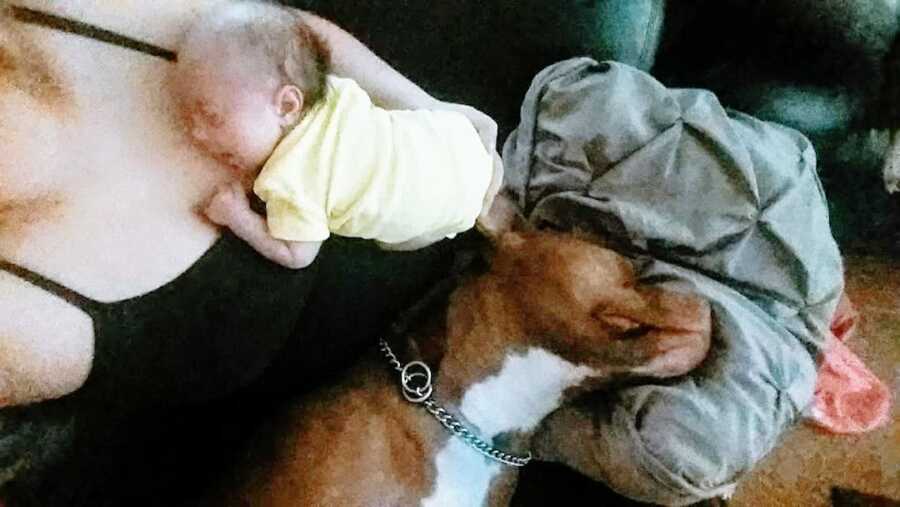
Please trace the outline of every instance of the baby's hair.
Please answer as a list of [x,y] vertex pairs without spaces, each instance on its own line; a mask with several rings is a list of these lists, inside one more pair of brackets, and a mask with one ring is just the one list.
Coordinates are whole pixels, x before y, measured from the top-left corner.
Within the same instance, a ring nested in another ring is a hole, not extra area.
[[319,103],[324,97],[326,86],[326,76],[330,67],[330,53],[325,43],[313,32],[297,10],[266,0],[234,0],[208,10],[198,18],[190,32],[198,32],[219,37],[227,37],[228,43],[236,44],[243,51],[258,52],[259,63],[264,63],[271,75],[286,84],[298,86],[304,92],[304,108],[308,109]]

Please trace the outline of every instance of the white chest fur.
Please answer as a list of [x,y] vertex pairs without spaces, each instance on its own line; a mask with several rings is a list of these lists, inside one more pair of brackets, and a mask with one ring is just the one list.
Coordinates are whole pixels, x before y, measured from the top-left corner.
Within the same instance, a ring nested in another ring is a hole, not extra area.
[[[475,426],[481,437],[487,440],[503,432],[529,432],[534,430],[543,418],[561,405],[564,390],[578,384],[593,373],[592,369],[570,363],[542,349],[532,348],[521,354],[507,357],[498,373],[470,387],[464,394],[460,410],[463,416]],[[435,458],[437,477],[436,485],[430,496],[422,501],[422,507],[478,507],[484,505],[488,497],[488,489],[492,480],[501,470],[501,465],[489,461],[457,438],[451,438]]]
[[430,496],[422,501],[422,507],[480,507],[486,503],[489,486],[492,480],[500,471],[500,464],[490,462],[459,439],[454,437],[450,439],[436,457],[437,481],[435,488]]
[[543,418],[559,407],[565,390],[580,383],[595,372],[589,367],[575,365],[543,349],[531,347],[524,354],[510,356],[506,358],[499,373],[474,385],[465,392],[461,406],[462,416],[477,426],[484,438],[491,438],[502,432],[529,432],[534,430]]

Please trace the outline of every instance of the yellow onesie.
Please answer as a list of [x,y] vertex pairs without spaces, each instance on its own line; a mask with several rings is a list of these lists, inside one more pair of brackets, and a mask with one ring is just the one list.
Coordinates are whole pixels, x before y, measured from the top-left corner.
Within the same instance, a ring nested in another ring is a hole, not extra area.
[[328,76],[325,100],[309,112],[278,145],[255,181],[254,191],[266,204],[268,229],[275,238],[294,241],[321,241],[333,234],[377,240],[385,244],[399,243],[427,235],[436,238],[449,237],[473,227],[492,177],[493,158],[487,152],[472,124],[461,114],[444,111],[388,111],[374,105],[366,93],[353,80]]

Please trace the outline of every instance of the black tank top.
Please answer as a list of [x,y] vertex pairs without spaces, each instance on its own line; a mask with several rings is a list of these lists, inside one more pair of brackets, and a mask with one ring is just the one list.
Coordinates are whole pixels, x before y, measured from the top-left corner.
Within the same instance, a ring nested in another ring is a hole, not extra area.
[[81,454],[104,441],[134,414],[153,414],[161,418],[170,407],[221,398],[258,377],[291,336],[316,274],[316,265],[300,272],[283,268],[262,257],[235,236],[226,233],[186,271],[162,287],[144,295],[112,303],[100,303],[23,268],[3,262],[0,268],[64,299],[86,312],[94,321],[95,355],[92,369],[85,384],[72,395],[30,405],[0,409],[0,491],[4,491],[4,483],[14,476],[23,489],[40,497],[47,493],[46,482],[60,472],[56,467],[78,466],[86,461],[70,459],[74,450]]
[[7,507],[33,506],[172,505],[173,498],[183,499],[205,481],[214,481],[224,472],[223,463],[239,455],[241,442],[266,420],[266,413],[279,399],[299,393],[340,373],[387,328],[391,318],[447,272],[464,238],[415,252],[391,253],[378,250],[369,242],[344,238],[330,238],[311,267],[297,271],[285,269],[265,259],[238,238],[226,233],[190,268],[174,280],[145,295],[109,304],[94,301],[35,273],[7,263],[0,263],[0,268],[62,298],[89,314],[94,322],[95,360],[88,380],[78,391],[59,399],[0,410],[0,501],[7,500]]
[[233,235],[227,234],[217,240],[201,258],[175,279],[146,294],[112,303],[100,303],[26,269],[1,261],[0,268],[62,298],[88,314],[94,323],[95,357],[92,369],[83,390],[98,403],[109,405],[120,403],[150,406],[158,402],[167,404],[208,399],[230,391],[258,375],[282,346],[294,327],[314,277],[315,269],[295,271],[283,268],[265,259]]

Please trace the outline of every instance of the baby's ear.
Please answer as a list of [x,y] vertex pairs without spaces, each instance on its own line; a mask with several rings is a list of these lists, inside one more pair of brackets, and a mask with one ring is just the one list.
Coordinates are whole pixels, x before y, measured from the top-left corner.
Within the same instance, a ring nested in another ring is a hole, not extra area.
[[276,104],[276,109],[284,125],[294,125],[299,121],[304,105],[304,94],[296,85],[284,85],[278,91],[275,98]]
[[513,201],[501,191],[494,200],[488,213],[477,220],[476,225],[480,233],[488,238],[492,243],[497,244],[506,232],[530,230],[530,226]]

